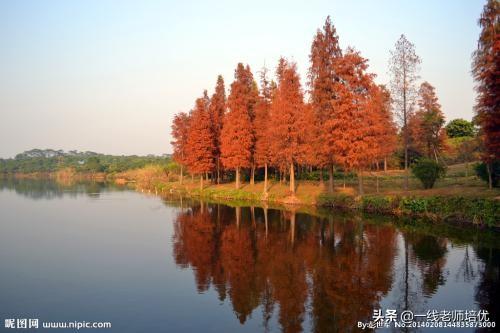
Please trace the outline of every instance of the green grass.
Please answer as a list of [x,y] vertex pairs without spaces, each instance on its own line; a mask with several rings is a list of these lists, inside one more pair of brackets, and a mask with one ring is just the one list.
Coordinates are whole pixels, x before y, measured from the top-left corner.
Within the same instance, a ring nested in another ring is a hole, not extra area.
[[[164,178],[144,177],[135,185],[140,189],[145,189],[157,193],[177,193],[187,196],[201,197],[205,200],[216,200],[224,202],[245,202],[259,205],[270,204],[305,206],[332,207],[346,209],[353,209],[377,213],[428,218],[433,221],[461,221],[482,225],[500,227],[500,189],[489,190],[484,182],[466,170],[467,166],[472,172],[472,164],[449,165],[446,177],[438,181],[433,189],[424,189],[421,183],[413,176],[409,176],[409,190],[403,190],[405,176],[402,170],[374,173],[366,172],[363,177],[365,195],[359,196],[357,178],[347,178],[344,185],[343,179],[335,179],[335,193],[326,193],[326,189],[317,181],[297,181],[295,197],[290,191],[288,184],[270,181],[267,199],[263,195],[263,182],[252,185],[245,183],[237,190],[233,183],[215,184],[205,182],[203,190],[200,190],[199,179],[186,178],[182,185],[177,182],[168,182]],[[143,175],[138,170],[137,175]]]

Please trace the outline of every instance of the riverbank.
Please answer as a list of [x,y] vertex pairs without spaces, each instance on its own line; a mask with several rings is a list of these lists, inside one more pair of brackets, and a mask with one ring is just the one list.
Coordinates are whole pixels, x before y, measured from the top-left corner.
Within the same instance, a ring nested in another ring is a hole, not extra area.
[[326,193],[325,186],[313,181],[298,181],[296,195],[291,195],[287,184],[271,181],[267,195],[263,195],[263,182],[258,182],[253,185],[247,183],[242,185],[240,189],[234,189],[234,183],[214,184],[206,181],[202,191],[199,187],[199,180],[186,179],[182,185],[177,181],[171,181],[161,174],[154,175],[154,170],[145,171],[116,175],[115,181],[122,184],[128,183],[139,190],[152,192],[158,194],[173,194],[223,202],[244,202],[256,205],[270,204],[292,206],[305,206],[326,207],[345,210],[354,210],[372,213],[425,219],[434,223],[440,223],[483,226],[500,229],[500,203],[498,190],[487,190],[484,185],[469,177],[462,177],[457,183],[451,184],[452,180],[444,180],[440,187],[430,190],[420,190],[412,179],[413,190],[403,191],[395,188],[395,184],[400,180],[398,175],[393,174],[383,180],[378,179],[379,193],[375,191],[374,179],[367,177],[365,185],[370,193],[363,195],[357,194],[355,183],[338,184],[333,193]]
[[317,181],[298,180],[295,195],[291,195],[288,184],[270,180],[267,196],[263,194],[263,182],[258,182],[253,185],[246,183],[236,190],[233,183],[214,184],[206,181],[201,191],[198,178],[184,177],[184,183],[180,184],[176,176],[165,172],[163,168],[153,165],[142,168],[114,174],[96,173],[79,173],[69,169],[51,173],[15,174],[15,178],[44,178],[53,179],[61,183],[70,183],[74,181],[105,181],[160,195],[173,195],[196,198],[230,204],[275,205],[310,210],[319,207],[358,211],[402,217],[420,218],[435,223],[484,226],[500,229],[500,191],[496,189],[490,190],[478,178],[463,173],[461,166],[453,166],[445,179],[439,181],[434,189],[423,190],[416,179],[410,177],[410,190],[406,191],[401,190],[403,181],[402,171],[398,170],[364,175],[365,190],[367,194],[361,195],[357,193],[356,179],[336,179],[334,193],[327,193],[325,185]]

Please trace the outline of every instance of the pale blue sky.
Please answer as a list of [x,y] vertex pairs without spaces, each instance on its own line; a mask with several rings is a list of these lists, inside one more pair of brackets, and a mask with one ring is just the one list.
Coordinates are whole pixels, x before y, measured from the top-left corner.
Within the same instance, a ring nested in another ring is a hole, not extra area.
[[370,70],[377,74],[378,83],[388,83],[387,68],[389,52],[402,32],[414,43],[422,61],[421,77],[435,86],[447,120],[459,117],[471,119],[474,100],[473,83],[470,73],[470,59],[480,31],[476,23],[485,2],[477,0],[449,1],[165,1],[0,1],[0,157],[10,157],[21,151],[33,148],[75,149],[117,154],[158,154],[170,152],[170,122],[176,112],[189,110],[205,88],[212,92],[218,74],[223,74],[228,89],[237,62],[249,63],[254,73],[265,63],[273,71],[280,55],[297,61],[304,85],[311,41],[317,28],[322,26],[327,15],[331,16],[340,38],[341,47],[353,46],[369,59]]

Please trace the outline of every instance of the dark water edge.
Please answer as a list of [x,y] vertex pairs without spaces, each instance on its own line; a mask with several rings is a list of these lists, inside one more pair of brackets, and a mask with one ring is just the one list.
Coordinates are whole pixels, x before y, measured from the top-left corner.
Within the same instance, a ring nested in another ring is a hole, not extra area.
[[[411,309],[417,313],[429,310],[484,309],[489,311],[491,320],[498,322],[500,311],[497,301],[500,295],[500,239],[498,233],[471,227],[465,228],[349,211],[340,212],[325,208],[297,207],[253,206],[233,202],[228,205],[175,196],[151,197],[152,202],[159,200],[169,213],[166,222],[173,225],[168,252],[177,271],[187,273],[195,280],[175,281],[160,285],[158,281],[168,281],[169,276],[155,271],[154,267],[163,263],[141,256],[128,260],[129,269],[134,270],[140,265],[145,271],[159,276],[147,291],[149,299],[138,297],[146,292],[140,281],[127,279],[127,270],[121,272],[126,278],[107,272],[106,279],[117,281],[139,298],[139,303],[157,323],[153,325],[136,318],[149,331],[158,331],[156,324],[164,320],[175,331],[224,331],[231,327],[242,331],[331,332],[356,331],[355,322],[369,320],[375,308]],[[79,200],[89,198],[94,202],[111,199],[120,194],[131,200],[129,188],[103,183],[74,182],[65,184],[40,180],[12,180],[0,183],[0,192],[9,191],[34,202],[68,198]],[[215,321],[219,314],[216,305],[194,306],[205,313],[197,325],[199,315],[196,311],[181,318],[161,313],[160,308],[207,302],[207,297],[230,308],[231,315],[223,317],[226,324]],[[126,310],[118,309],[107,317],[118,318],[126,324],[115,331],[142,331],[133,328],[133,316],[127,319]],[[157,288],[181,289],[176,299],[155,300],[156,294],[163,293]],[[134,230],[132,242],[155,242],[156,235]],[[107,222],[110,217],[126,221],[128,213],[116,211],[117,205],[94,228]],[[91,306],[94,299],[82,297],[82,306]],[[115,298],[124,302],[127,296],[115,290]],[[103,243],[103,251],[116,252],[113,248]],[[147,222],[138,220],[128,222],[134,224]],[[118,251],[114,260],[122,260]],[[105,315],[111,309],[101,308]],[[81,209],[93,207],[86,203]],[[194,287],[196,292],[185,290]],[[0,301],[0,309],[6,305]]]

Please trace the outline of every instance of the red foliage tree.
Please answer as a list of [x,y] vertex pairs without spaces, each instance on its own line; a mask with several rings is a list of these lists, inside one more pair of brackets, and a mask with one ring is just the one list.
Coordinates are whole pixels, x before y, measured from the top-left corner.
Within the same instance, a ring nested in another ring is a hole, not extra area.
[[213,142],[213,150],[214,162],[216,170],[216,179],[218,184],[220,181],[220,170],[221,162],[220,164],[221,146],[221,134],[223,123],[223,118],[225,113],[226,103],[226,99],[224,83],[223,77],[220,74],[217,79],[217,82],[214,94],[212,96],[209,109],[212,132]]
[[172,133],[173,141],[171,141],[173,148],[173,158],[180,166],[180,182],[182,185],[183,179],[183,171],[184,167],[187,163],[187,155],[186,151],[188,138],[190,118],[188,114],[184,112],[180,112],[174,116],[174,119],[172,125]]
[[210,118],[209,109],[209,99],[205,90],[203,97],[196,100],[195,107],[191,115],[191,120],[189,128],[187,144],[187,165],[191,173],[200,174],[200,189],[203,189],[203,174],[211,171],[214,166],[213,147],[213,135]]
[[225,168],[236,170],[236,188],[239,188],[240,180],[240,169],[251,167],[253,160],[253,152],[255,141],[253,124],[254,116],[254,107],[257,95],[255,83],[249,67],[244,68],[243,64],[239,63],[235,71],[235,79],[231,86],[231,91],[227,102],[228,112],[224,118],[221,134],[221,160]]
[[500,151],[500,40],[500,3],[496,0],[488,0],[484,7],[483,12],[479,20],[479,25],[482,29],[478,41],[478,47],[473,56],[473,74],[477,84],[476,89],[478,94],[475,109],[477,116],[477,121],[480,126],[485,148],[483,158],[487,164],[487,169],[489,173],[489,186],[492,187],[492,162],[499,159]]
[[270,126],[272,129],[272,141],[274,156],[278,163],[282,163],[289,167],[290,179],[290,191],[295,194],[294,169],[294,165],[304,161],[307,148],[306,134],[308,126],[307,119],[304,114],[306,110],[303,99],[303,95],[295,63],[288,63],[285,59],[281,58],[278,68],[278,87],[272,101],[271,108],[271,119]]
[[326,121],[324,126],[328,130],[324,132],[323,139],[325,143],[331,150],[337,164],[341,165],[346,170],[358,170],[359,193],[363,195],[362,171],[377,158],[377,144],[380,131],[378,127],[380,126],[379,117],[372,98],[374,86],[373,79],[374,75],[366,73],[367,66],[367,60],[361,57],[358,52],[349,49],[344,56],[337,60],[337,69],[341,79],[333,85],[338,95],[333,104],[334,116]]
[[374,89],[373,103],[376,108],[379,115],[380,128],[380,132],[378,136],[378,159],[384,159],[384,171],[387,171],[387,157],[391,155],[396,150],[397,144],[397,127],[394,120],[391,105],[391,98],[390,93],[384,85],[379,85],[378,89]]
[[264,187],[263,192],[267,195],[268,167],[271,159],[270,142],[270,135],[271,133],[269,125],[271,100],[271,84],[267,78],[267,69],[263,68],[261,72],[260,85],[261,85],[260,94],[255,105],[255,116],[253,124],[255,136],[255,144],[254,159],[256,167],[264,167]]
[[333,168],[334,158],[331,147],[323,145],[321,138],[327,130],[324,126],[325,122],[333,116],[333,103],[337,95],[333,85],[339,80],[337,71],[335,67],[338,58],[342,56],[342,52],[339,46],[336,30],[328,16],[324,25],[323,30],[318,30],[312,43],[310,55],[309,82],[311,101],[315,115],[316,135],[317,140],[313,143],[314,147],[313,152],[316,152],[314,159],[317,166],[321,168],[328,167],[329,177],[329,192],[333,191]]
[[423,82],[420,87],[418,100],[419,110],[410,116],[409,121],[409,127],[410,139],[413,149],[428,157],[434,157],[437,161],[439,153],[445,148],[446,132],[444,128],[445,120],[437,97],[435,93],[435,88],[427,82]]

